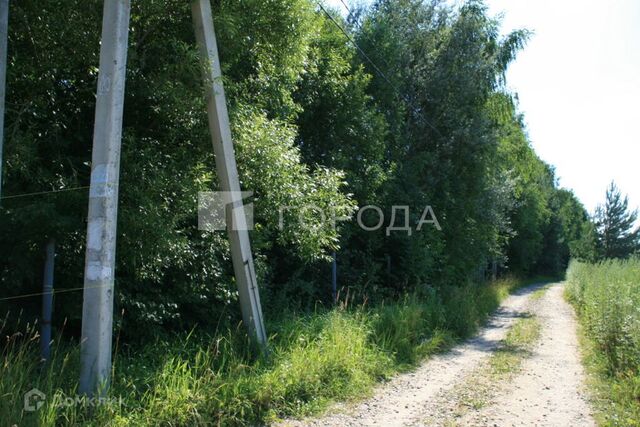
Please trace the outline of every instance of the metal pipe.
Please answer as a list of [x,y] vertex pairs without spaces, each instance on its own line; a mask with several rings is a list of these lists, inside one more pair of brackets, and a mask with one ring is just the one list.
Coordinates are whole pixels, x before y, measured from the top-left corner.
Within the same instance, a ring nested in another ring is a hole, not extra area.
[[53,305],[54,272],[55,258],[55,241],[52,237],[47,243],[46,248],[46,255],[44,268],[43,283],[42,308],[42,315],[40,325],[40,336],[41,357],[45,362],[50,359],[51,325]]
[[335,251],[334,251],[332,255],[332,291],[333,301],[335,302],[337,298],[337,255]]

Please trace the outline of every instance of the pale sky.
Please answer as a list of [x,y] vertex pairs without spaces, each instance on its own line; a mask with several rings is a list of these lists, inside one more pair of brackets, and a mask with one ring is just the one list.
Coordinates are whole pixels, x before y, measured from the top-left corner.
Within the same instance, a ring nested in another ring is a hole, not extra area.
[[[504,12],[503,33],[518,28],[526,28],[536,32],[509,70],[507,78],[509,88],[519,96],[519,109],[524,113],[530,139],[535,150],[542,159],[555,166],[562,187],[572,189],[590,212],[604,199],[605,190],[611,180],[615,180],[623,192],[629,195],[631,208],[640,207],[640,0],[609,0],[605,2],[592,0],[485,0],[493,16]],[[328,5],[345,10],[340,0],[327,0]],[[345,0],[348,5],[369,0]]]

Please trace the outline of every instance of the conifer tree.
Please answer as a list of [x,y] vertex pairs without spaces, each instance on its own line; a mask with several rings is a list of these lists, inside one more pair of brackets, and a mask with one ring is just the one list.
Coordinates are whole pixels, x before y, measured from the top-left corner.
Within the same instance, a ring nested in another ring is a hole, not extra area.
[[606,200],[604,204],[597,207],[595,215],[595,222],[597,230],[597,240],[599,257],[607,259],[610,258],[626,258],[632,254],[638,249],[638,242],[639,228],[633,229],[638,216],[638,211],[629,209],[627,196],[623,196],[613,180],[606,192]]

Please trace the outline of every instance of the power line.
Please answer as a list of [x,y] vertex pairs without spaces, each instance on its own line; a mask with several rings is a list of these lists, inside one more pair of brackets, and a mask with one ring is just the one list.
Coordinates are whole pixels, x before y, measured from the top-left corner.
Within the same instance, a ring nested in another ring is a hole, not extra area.
[[0,197],[0,200],[11,199],[30,197],[34,196],[45,195],[53,193],[58,193],[74,191],[81,190],[89,189],[89,186],[82,186],[80,187],[76,187],[56,190],[44,191],[30,193],[26,193],[7,196]]
[[[402,93],[398,87],[392,83],[390,79],[386,75],[373,61],[351,36],[336,20],[326,9],[319,0],[315,0],[316,3],[323,12],[331,21],[343,34],[347,39],[356,49],[360,54],[374,69],[391,87],[396,93],[400,97],[409,104],[413,105],[412,101]],[[439,136],[444,137],[432,123],[423,116],[424,120],[430,128],[434,130]],[[345,0],[341,0],[342,3],[349,12],[350,14],[350,10],[344,1]]]
[[351,36],[335,19],[325,8],[318,0],[316,3],[321,9],[324,13],[343,34],[347,38],[349,42],[353,44],[366,61],[370,63],[370,64],[379,75],[391,86],[398,92],[400,91],[395,86],[389,79],[382,71],[370,58]]
[[[344,0],[340,0],[340,1],[348,13],[347,19],[348,21],[350,17],[353,17],[354,21],[353,22],[353,26],[361,29],[361,25],[358,25],[358,23],[355,15],[351,9]],[[380,58],[387,67],[388,68],[386,69],[391,68],[388,63],[384,58]]]
[[350,17],[352,14],[352,12],[349,7],[346,3],[345,0],[340,0],[342,4],[345,8],[347,11]]
[[82,290],[87,289],[95,289],[105,287],[104,285],[100,285],[102,286],[83,287],[64,289],[57,290],[57,289],[50,292],[42,292],[27,294],[19,295],[10,297],[0,298],[0,302],[5,301],[21,299],[40,296],[45,295],[53,294],[55,295],[63,293],[68,293]]

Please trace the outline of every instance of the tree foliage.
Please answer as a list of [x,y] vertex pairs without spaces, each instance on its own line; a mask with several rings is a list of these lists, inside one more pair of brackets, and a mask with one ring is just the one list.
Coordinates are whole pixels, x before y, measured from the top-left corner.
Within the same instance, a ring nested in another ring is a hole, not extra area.
[[604,259],[619,258],[627,258],[635,252],[640,246],[639,238],[640,232],[640,228],[634,228],[638,217],[638,211],[630,209],[627,195],[623,197],[621,192],[613,181],[606,190],[606,198],[605,203],[597,207],[595,215],[595,224],[597,232],[597,248],[599,257]]
[[[505,71],[529,36],[525,30],[500,36],[500,25],[480,0],[469,0],[458,8],[438,0],[380,0],[347,23],[333,10],[331,19],[311,0],[215,0],[212,4],[243,190],[253,191],[257,227],[251,234],[267,315],[331,301],[329,257],[336,250],[340,287],[372,300],[428,288],[455,286],[483,278],[490,264],[497,263],[502,271],[560,273],[570,258],[593,258],[593,228],[582,205],[571,192],[557,187],[553,168],[540,160],[532,149],[514,97],[505,88]],[[236,294],[225,233],[205,233],[197,229],[197,193],[218,188],[188,2],[141,0],[132,5],[122,151],[116,280],[117,305],[128,334],[146,336],[159,331],[237,321]],[[11,1],[5,156],[3,195],[70,190],[3,200],[0,212],[0,297],[28,294],[39,290],[43,245],[51,236],[57,240],[56,288],[72,290],[82,286],[87,203],[102,4],[97,1]],[[363,230],[353,218],[357,207],[378,205],[388,221],[397,206],[408,206],[413,233],[393,232]],[[82,293],[74,291],[56,297],[57,323],[68,317],[71,332],[78,329]],[[352,219],[336,227],[314,215],[306,216],[306,227],[292,214],[309,205]],[[430,205],[443,228],[414,229],[425,207]],[[291,209],[284,228],[279,226],[282,207]],[[21,306],[36,313],[36,299]]]

